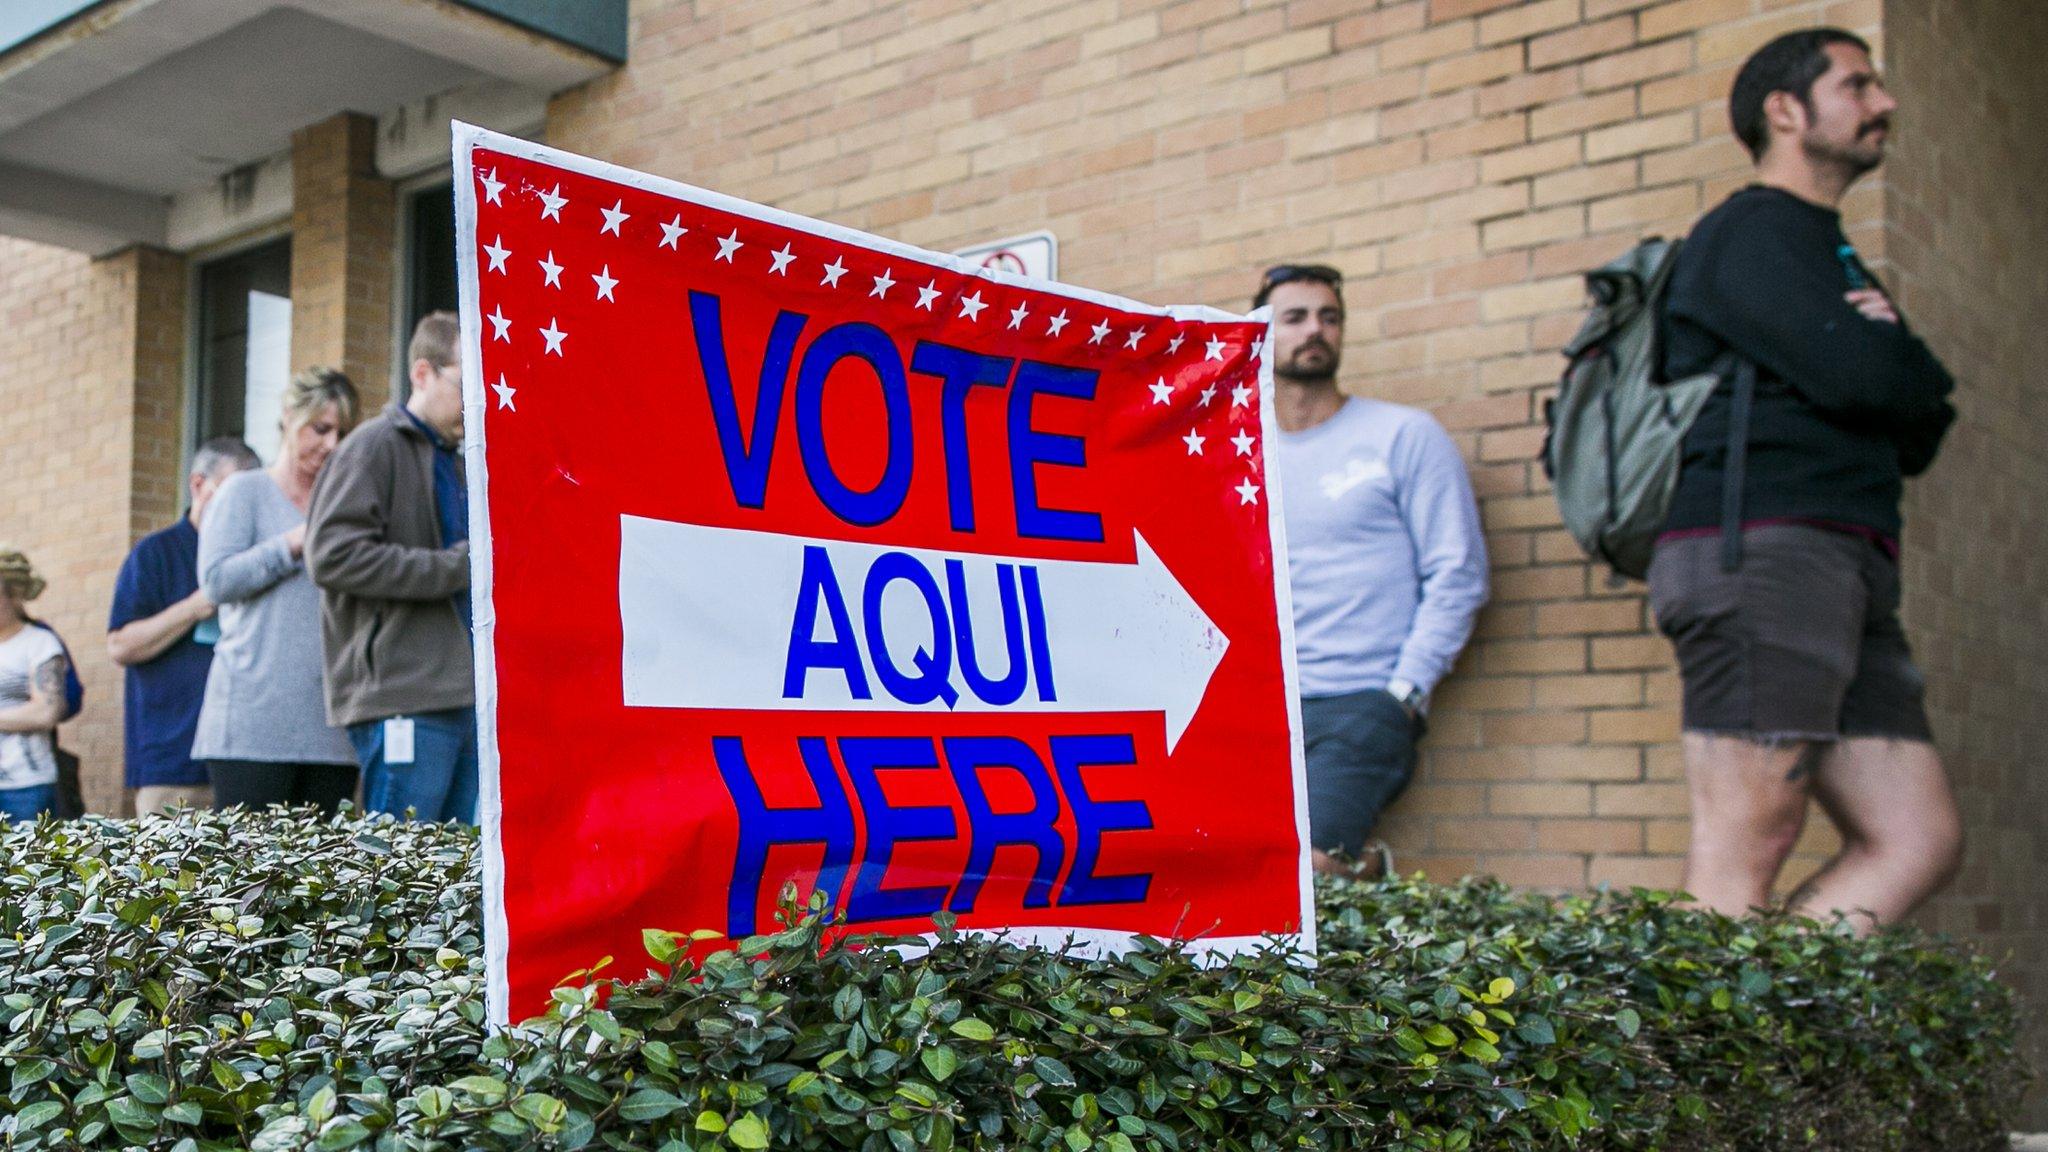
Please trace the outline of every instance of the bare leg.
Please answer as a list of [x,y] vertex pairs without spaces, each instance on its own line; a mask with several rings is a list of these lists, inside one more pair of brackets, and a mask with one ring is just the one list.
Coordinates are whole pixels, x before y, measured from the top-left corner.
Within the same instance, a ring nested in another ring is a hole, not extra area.
[[1841,912],[1859,932],[1900,919],[1952,879],[1962,861],[1963,825],[1945,770],[1933,746],[1924,742],[1870,737],[1845,738],[1824,754],[1819,765],[1815,797],[1840,830],[1844,841],[1843,851],[1794,896],[1795,911],[1822,920]]
[[1682,741],[1691,806],[1691,841],[1684,868],[1684,886],[1700,907],[1735,917],[1770,905],[1773,885],[1803,826],[1812,783],[1810,746],[1804,743],[1769,744],[1738,736],[1685,732]]

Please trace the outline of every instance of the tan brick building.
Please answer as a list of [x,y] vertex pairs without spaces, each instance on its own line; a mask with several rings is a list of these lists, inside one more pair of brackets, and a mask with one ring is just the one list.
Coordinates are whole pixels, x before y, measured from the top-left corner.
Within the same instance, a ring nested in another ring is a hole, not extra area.
[[[1892,162],[1846,206],[1850,234],[1960,380],[1960,419],[1940,463],[1909,490],[1906,621],[1930,678],[1936,730],[1955,774],[1971,832],[1962,878],[1924,915],[2011,958],[2005,970],[2048,1006],[2048,439],[2036,367],[2048,362],[2048,218],[2028,210],[2048,181],[2048,152],[2021,125],[2048,79],[2029,54],[2048,41],[2048,7],[2032,0],[865,0],[552,6],[575,15],[537,24],[514,2],[40,1],[46,20],[10,30],[0,16],[0,538],[21,542],[50,571],[45,608],[79,650],[93,705],[67,732],[88,763],[96,806],[118,810],[120,679],[98,648],[113,573],[130,541],[176,513],[179,463],[262,373],[221,368],[218,297],[264,277],[289,285],[288,347],[271,368],[330,360],[388,388],[399,333],[441,286],[449,114],[534,136],[550,144],[941,249],[1046,227],[1059,237],[1064,280],[1156,301],[1243,306],[1259,269],[1295,257],[1344,267],[1351,311],[1346,383],[1362,392],[1428,407],[1454,432],[1471,460],[1494,555],[1494,604],[1439,700],[1419,783],[1397,808],[1390,834],[1404,864],[1448,876],[1491,871],[1520,884],[1673,884],[1688,836],[1667,645],[1649,629],[1640,587],[1609,585],[1560,529],[1539,467],[1540,409],[1582,305],[1578,274],[1647,233],[1676,234],[1748,177],[1723,101],[1736,65],[1771,35],[1803,24],[1859,30],[1878,44],[1902,107]],[[244,108],[227,97],[194,98],[229,126],[182,122],[167,131],[149,102],[218,82],[221,61],[246,60],[296,97]],[[164,165],[186,182],[75,154],[183,149]],[[1817,818],[1802,849],[1807,867],[1831,847]],[[353,80],[321,62],[338,54],[365,66]]]

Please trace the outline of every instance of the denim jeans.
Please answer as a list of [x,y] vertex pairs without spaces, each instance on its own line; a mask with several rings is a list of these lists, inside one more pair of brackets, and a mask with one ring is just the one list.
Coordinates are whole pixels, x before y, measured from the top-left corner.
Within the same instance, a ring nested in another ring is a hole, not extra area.
[[1397,700],[1383,689],[1370,689],[1332,697],[1304,697],[1301,702],[1311,842],[1316,849],[1358,857],[1385,808],[1405,790],[1413,776],[1417,758],[1416,743],[1426,727],[1420,717],[1411,717]]
[[385,762],[385,720],[350,725],[348,732],[362,766],[364,807],[370,812],[405,816],[409,808],[414,820],[476,822],[478,794],[477,734],[473,709],[459,709],[393,718],[413,721],[413,762],[393,764]]
[[17,824],[34,822],[43,812],[54,810],[57,787],[53,784],[43,784],[11,789],[0,790],[0,814]]

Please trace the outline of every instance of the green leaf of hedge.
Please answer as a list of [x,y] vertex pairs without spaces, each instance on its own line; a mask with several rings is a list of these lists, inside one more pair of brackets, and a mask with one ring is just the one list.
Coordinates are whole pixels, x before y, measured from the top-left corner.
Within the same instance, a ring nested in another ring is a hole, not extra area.
[[1622,1008],[1614,1014],[1614,1022],[1625,1038],[1634,1039],[1640,1030],[1641,1026],[1641,1017],[1633,1008]]
[[620,1117],[635,1123],[645,1123],[663,1118],[685,1107],[684,1102],[672,1093],[657,1088],[643,1088],[633,1092],[622,1101],[619,1107]]
[[1030,1066],[1039,1079],[1049,1085],[1058,1088],[1067,1088],[1075,1086],[1077,1082],[1075,1076],[1066,1064],[1055,1058],[1039,1055],[1031,1060]]
[[757,1150],[770,1147],[770,1131],[768,1125],[756,1114],[749,1112],[733,1123],[726,1131],[726,1137],[735,1146],[742,1149]]
[[994,1039],[995,1031],[992,1026],[982,1020],[970,1017],[957,1021],[951,1025],[951,1031],[955,1034],[968,1039],[980,1041],[989,1041]]

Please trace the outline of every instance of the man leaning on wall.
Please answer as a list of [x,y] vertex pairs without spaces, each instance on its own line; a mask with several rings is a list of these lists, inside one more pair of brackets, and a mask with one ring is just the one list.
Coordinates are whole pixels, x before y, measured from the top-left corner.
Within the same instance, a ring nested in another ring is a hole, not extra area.
[[1371,875],[1389,867],[1390,854],[1369,838],[1381,815],[1412,780],[1431,694],[1465,645],[1488,594],[1487,559],[1479,514],[1463,459],[1446,431],[1426,411],[1340,392],[1337,384],[1345,317],[1341,275],[1328,266],[1289,264],[1267,270],[1253,306],[1270,305],[1275,414],[1282,431],[1271,452],[1281,478],[1306,763],[1310,833],[1315,868],[1326,873]]
[[[1814,799],[1842,831],[1843,850],[1793,896],[1794,910],[1821,918],[1843,915],[1859,930],[1902,917],[1951,878],[1961,860],[1961,818],[1923,709],[1923,685],[1898,618],[1902,479],[1927,469],[1953,417],[1950,376],[1912,330],[1841,231],[1839,206],[1850,185],[1881,162],[1897,104],[1885,91],[1864,41],[1837,29],[1790,33],[1761,48],[1739,70],[1729,103],[1733,129],[1756,162],[1756,180],[1702,218],[1677,259],[1659,329],[1666,380],[1715,369],[1723,377],[1685,439],[1678,490],[1648,573],[1651,606],[1676,652],[1683,685],[1683,747],[1693,818],[1684,885],[1704,906],[1735,915],[1766,905]],[[1739,563],[1723,563],[1724,476],[1735,474],[1740,506]],[[1737,357],[1756,367],[1743,456],[1729,452],[1731,423],[1740,428]]]

